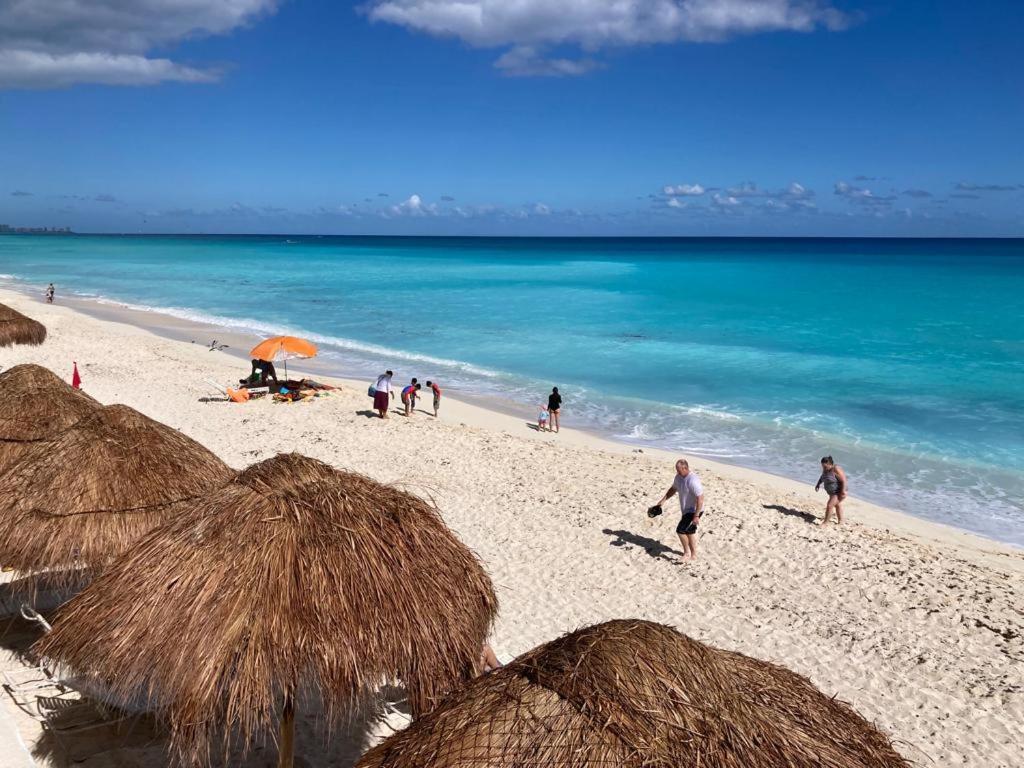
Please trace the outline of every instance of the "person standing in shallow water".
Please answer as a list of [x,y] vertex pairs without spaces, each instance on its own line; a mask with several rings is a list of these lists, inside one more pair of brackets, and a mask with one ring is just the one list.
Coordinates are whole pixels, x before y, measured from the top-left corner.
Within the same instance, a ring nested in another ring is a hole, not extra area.
[[670,487],[656,506],[660,515],[660,507],[675,495],[679,496],[681,519],[676,529],[684,554],[683,560],[692,561],[697,559],[697,527],[703,513],[704,495],[702,484],[697,474],[691,471],[686,459],[679,459],[675,464],[676,475]]
[[834,509],[837,519],[837,523],[841,524],[843,520],[842,511],[842,503],[847,496],[847,478],[842,468],[835,464],[832,456],[826,456],[821,459],[822,472],[815,487],[816,492],[823,486],[828,496],[824,520],[819,525],[826,525],[830,520]]
[[47,288],[45,293],[47,302],[52,304],[54,299],[55,293],[55,288],[53,283],[50,283]]
[[548,399],[549,427],[549,431],[559,432],[560,423],[559,423],[562,398],[559,392],[558,387],[554,387]]

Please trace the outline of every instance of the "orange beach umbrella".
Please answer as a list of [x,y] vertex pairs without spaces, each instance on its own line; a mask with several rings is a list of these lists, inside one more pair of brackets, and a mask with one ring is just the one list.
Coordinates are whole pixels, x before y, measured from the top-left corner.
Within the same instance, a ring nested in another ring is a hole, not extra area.
[[264,340],[251,350],[251,357],[260,360],[268,362],[280,362],[299,358],[303,359],[315,357],[318,351],[316,345],[306,340],[289,336],[280,336]]

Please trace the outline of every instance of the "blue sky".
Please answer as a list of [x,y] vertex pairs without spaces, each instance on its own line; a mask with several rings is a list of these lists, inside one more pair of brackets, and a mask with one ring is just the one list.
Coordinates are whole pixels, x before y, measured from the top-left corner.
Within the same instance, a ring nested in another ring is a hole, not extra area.
[[824,235],[1024,235],[1024,55],[1019,40],[1024,13],[1021,0],[902,0],[895,2],[824,0],[374,0],[358,3],[306,0],[0,0],[0,223],[70,226],[79,231],[425,234]]

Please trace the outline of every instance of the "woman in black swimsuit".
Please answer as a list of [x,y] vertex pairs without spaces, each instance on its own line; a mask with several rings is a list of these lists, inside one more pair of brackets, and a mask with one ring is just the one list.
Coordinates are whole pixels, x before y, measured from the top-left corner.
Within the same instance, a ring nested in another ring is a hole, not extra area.
[[554,387],[548,399],[549,425],[549,431],[559,432],[559,418],[562,399],[557,387]]
[[822,472],[815,487],[816,492],[824,485],[828,498],[824,519],[820,525],[826,525],[830,520],[833,510],[835,511],[838,523],[842,524],[842,501],[847,497],[847,478],[842,468],[835,464],[831,456],[826,456],[821,459]]

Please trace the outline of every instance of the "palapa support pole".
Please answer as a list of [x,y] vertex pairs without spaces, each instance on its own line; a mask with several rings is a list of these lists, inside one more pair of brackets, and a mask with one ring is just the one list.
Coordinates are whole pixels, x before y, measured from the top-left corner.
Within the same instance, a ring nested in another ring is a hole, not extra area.
[[295,710],[293,697],[289,691],[285,697],[280,727],[279,756],[278,768],[293,768],[294,762],[294,720]]

